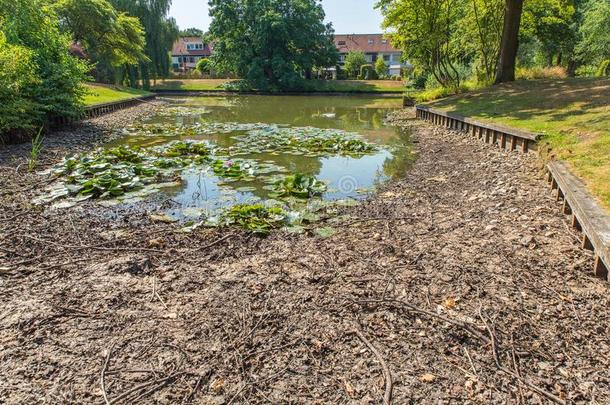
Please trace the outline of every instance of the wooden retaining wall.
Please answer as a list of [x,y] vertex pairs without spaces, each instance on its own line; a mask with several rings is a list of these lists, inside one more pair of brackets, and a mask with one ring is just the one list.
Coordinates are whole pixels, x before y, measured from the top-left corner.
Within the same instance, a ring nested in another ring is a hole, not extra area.
[[582,233],[582,248],[593,251],[595,255],[594,274],[599,277],[608,280],[608,271],[610,267],[610,217],[595,199],[590,195],[582,181],[570,172],[565,163],[558,161],[553,161],[547,165],[548,177],[552,190],[556,190],[556,197],[558,201],[563,200],[563,213],[571,216],[573,227]]
[[416,117],[423,120],[451,129],[463,132],[468,132],[473,136],[489,144],[493,144],[508,150],[518,150],[525,153],[536,148],[537,135],[527,132],[495,124],[485,123],[466,117],[456,114],[431,108],[427,106],[416,105]]
[[[576,176],[571,173],[565,163],[558,161],[553,161],[547,165],[548,179],[552,189],[556,191],[557,201],[563,200],[563,214],[571,215],[573,227],[582,233],[582,247],[595,253],[594,274],[599,277],[610,281],[609,275],[610,263],[610,216],[606,211],[587,190],[583,182]],[[536,142],[538,137],[534,134],[499,125],[481,122],[470,118],[424,106],[416,106],[416,117],[441,126],[458,131],[467,132],[484,141],[508,150],[518,150],[525,152],[537,149]]]
[[156,94],[145,96],[106,103],[89,106],[85,107],[83,115],[80,119],[77,119],[65,117],[58,117],[53,120],[52,126],[57,127],[80,121],[80,120],[92,118],[100,116],[139,104],[148,100],[152,100],[156,98]]

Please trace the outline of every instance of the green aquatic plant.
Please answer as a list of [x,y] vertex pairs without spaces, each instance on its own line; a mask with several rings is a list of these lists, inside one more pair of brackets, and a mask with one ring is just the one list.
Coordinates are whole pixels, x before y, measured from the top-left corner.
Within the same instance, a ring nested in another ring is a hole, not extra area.
[[233,152],[239,153],[257,151],[264,151],[285,152],[295,154],[334,155],[360,156],[377,152],[379,148],[374,144],[363,140],[356,134],[334,129],[323,129],[308,127],[286,127],[270,126],[266,128],[251,130],[245,135],[237,138],[240,143],[233,147]]
[[319,195],[325,192],[327,188],[326,184],[318,180],[313,176],[296,173],[298,174],[287,176],[273,185],[273,192],[271,196],[278,198],[293,196],[300,198],[308,198]]
[[216,160],[211,163],[212,169],[215,175],[225,178],[234,179],[243,179],[254,176],[255,172],[254,168],[252,164],[247,162],[234,160]]
[[220,218],[220,222],[227,225],[237,225],[249,231],[259,234],[265,235],[269,234],[272,229],[280,228],[285,223],[287,216],[286,212],[282,208],[276,207],[266,207],[260,203],[253,205],[236,205],[225,211]]
[[197,166],[209,163],[211,150],[206,144],[200,142],[186,141],[176,141],[160,147],[144,148],[122,146],[106,149],[100,148],[86,154],[69,157],[51,171],[53,175],[64,178],[66,193],[61,193],[56,190],[54,196],[58,197],[69,196],[78,196],[92,198],[116,197],[143,187],[148,184],[159,183],[175,179],[183,168],[193,165]]

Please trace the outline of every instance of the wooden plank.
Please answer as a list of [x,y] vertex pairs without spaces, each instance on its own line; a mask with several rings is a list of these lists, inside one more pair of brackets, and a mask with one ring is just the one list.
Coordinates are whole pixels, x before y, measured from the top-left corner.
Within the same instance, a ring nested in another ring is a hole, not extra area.
[[468,124],[476,125],[510,135],[535,141],[537,140],[539,136],[530,132],[521,130],[498,124],[488,122],[484,122],[449,112],[432,108],[424,105],[417,105],[415,109],[430,112],[443,117],[455,119]]
[[591,194],[587,191],[583,182],[571,173],[565,163],[561,162],[552,162],[547,166],[553,177],[553,183],[557,185],[558,193],[562,195],[575,218],[572,224],[577,224],[582,229],[583,235],[583,248],[587,248],[595,251],[597,257],[595,267],[595,274],[607,277],[607,271],[610,267],[610,216]]

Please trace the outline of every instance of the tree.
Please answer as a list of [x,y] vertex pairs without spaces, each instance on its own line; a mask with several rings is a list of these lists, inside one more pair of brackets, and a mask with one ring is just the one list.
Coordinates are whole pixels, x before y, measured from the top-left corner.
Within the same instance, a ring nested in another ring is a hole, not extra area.
[[505,5],[505,11],[503,28],[499,59],[495,82],[496,84],[513,81],[515,80],[515,72],[516,60],[519,43],[519,32],[523,7],[523,0],[506,0]]
[[204,34],[204,33],[201,29],[195,28],[187,28],[189,29],[181,30],[179,34],[181,38],[182,37],[198,37],[203,38]]
[[457,35],[465,60],[471,60],[477,79],[485,83],[492,82],[495,78],[499,55],[504,13],[504,4],[503,0],[469,0],[465,9],[465,13],[458,30]]
[[116,11],[112,5],[107,0],[59,0],[52,6],[60,18],[60,25],[65,33],[71,36],[74,42],[81,44],[94,61],[114,67],[135,65],[150,61],[144,52],[145,42],[143,27],[138,19]]
[[380,0],[377,6],[384,16],[383,27],[392,31],[391,39],[394,45],[403,50],[406,59],[422,66],[424,70],[431,73],[438,83],[446,87],[459,88],[461,82],[464,78],[458,69],[458,65],[463,57],[463,52],[456,34],[460,28],[461,21],[465,12],[465,2],[453,0]]
[[179,30],[174,19],[167,17],[172,0],[109,0],[117,10],[125,12],[139,19],[145,31],[145,53],[149,60],[148,62],[141,62],[137,67],[129,66],[125,71],[131,85],[135,87],[141,81],[146,89],[150,86],[150,80],[168,77],[170,73],[171,63],[169,52],[179,36]]
[[302,84],[303,76],[308,77],[314,68],[336,65],[337,52],[333,42],[333,30],[331,25],[324,24],[324,12],[319,0],[236,0],[232,1],[218,0],[209,0],[210,14],[212,21],[209,31],[209,38],[215,42],[212,62],[216,70],[232,72],[243,78],[252,87],[260,89],[298,89]]
[[573,38],[575,33],[572,29],[572,24],[575,14],[575,8],[573,4],[564,0],[528,0],[524,4],[521,27],[521,40],[528,36],[533,36],[540,45],[540,49],[545,56],[547,66],[551,66],[555,64],[555,57],[558,66],[562,61],[562,55],[572,51],[574,44]]
[[360,67],[368,63],[365,56],[363,52],[359,51],[351,51],[345,56],[344,66],[349,78],[356,78],[360,71]]
[[383,58],[379,57],[376,61],[374,67],[377,74],[378,78],[383,78],[387,75],[388,71],[387,65],[386,64]]
[[585,9],[583,16],[583,21],[579,31],[581,39],[576,47],[576,51],[581,60],[585,60],[592,64],[598,65],[604,61],[610,59],[610,0],[599,0],[590,2]]

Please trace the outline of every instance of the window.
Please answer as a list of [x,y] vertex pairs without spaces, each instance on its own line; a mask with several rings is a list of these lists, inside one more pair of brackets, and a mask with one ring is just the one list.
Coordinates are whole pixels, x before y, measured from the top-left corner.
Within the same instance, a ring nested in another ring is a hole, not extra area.
[[346,45],[346,41],[338,41],[338,45],[340,46],[344,46]]
[[390,60],[390,55],[383,55],[383,58],[385,62],[389,62]]
[[194,63],[195,62],[195,58],[194,57],[190,57],[190,63]]
[[382,44],[387,44],[388,40],[387,42],[387,39],[382,39]]
[[369,39],[368,42],[369,46],[370,45],[374,44],[374,40],[373,39]]

